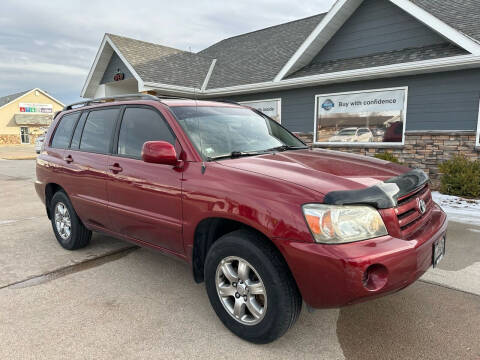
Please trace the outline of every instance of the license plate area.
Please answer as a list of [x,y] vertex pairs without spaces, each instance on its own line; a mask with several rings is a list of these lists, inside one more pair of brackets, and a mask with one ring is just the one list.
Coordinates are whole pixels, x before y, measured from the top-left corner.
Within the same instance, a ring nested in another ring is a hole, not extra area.
[[443,236],[433,244],[433,268],[437,267],[439,263],[443,258],[445,254],[446,250],[446,236]]

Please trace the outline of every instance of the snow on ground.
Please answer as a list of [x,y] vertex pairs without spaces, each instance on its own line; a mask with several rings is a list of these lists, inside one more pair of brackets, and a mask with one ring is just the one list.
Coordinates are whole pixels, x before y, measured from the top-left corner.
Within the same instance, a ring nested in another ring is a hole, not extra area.
[[464,223],[469,224],[480,226],[480,200],[473,200],[447,195],[442,194],[438,192],[433,192],[432,195],[435,202],[440,205],[443,210],[448,214],[449,220],[456,222]]

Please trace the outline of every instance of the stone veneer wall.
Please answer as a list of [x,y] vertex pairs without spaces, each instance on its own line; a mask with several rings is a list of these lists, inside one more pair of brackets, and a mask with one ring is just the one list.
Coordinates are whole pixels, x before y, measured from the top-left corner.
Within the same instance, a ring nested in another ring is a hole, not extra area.
[[[0,145],[17,145],[21,144],[21,139],[20,135],[9,134],[5,135],[6,134],[0,134]],[[37,137],[38,137],[42,134],[29,134],[29,136],[30,144],[34,144]]]
[[[341,151],[356,153],[369,156],[373,156],[378,153],[383,153],[387,152],[391,153],[407,166],[414,168],[421,168],[431,177],[433,188],[438,188],[441,176],[438,165],[443,162],[450,159],[455,155],[462,154],[473,160],[480,160],[480,149],[475,147],[476,141],[476,133],[466,131],[449,133],[443,132],[407,132],[405,136],[405,145],[398,147],[370,147],[367,145],[349,146],[335,146],[313,145],[314,148],[324,148]],[[311,146],[313,139],[313,134],[296,133],[298,137]]]

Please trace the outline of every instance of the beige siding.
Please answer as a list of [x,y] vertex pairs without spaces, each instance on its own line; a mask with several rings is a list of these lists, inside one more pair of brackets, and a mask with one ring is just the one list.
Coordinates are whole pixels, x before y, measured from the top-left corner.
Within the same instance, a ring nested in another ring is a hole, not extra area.
[[[0,144],[17,144],[21,143],[20,134],[20,127],[15,123],[14,116],[20,113],[20,103],[26,103],[49,104],[53,105],[53,113],[62,110],[63,105],[55,101],[49,97],[36,90],[33,90],[17,99],[11,103],[0,108]],[[40,135],[43,131],[44,126],[24,125],[29,128],[30,140],[31,144],[33,142],[36,136]]]

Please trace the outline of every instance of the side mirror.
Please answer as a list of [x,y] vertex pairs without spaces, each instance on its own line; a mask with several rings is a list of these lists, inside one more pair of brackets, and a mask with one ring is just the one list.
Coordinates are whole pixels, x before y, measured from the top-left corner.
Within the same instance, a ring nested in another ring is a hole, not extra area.
[[142,161],[149,163],[153,163],[176,166],[178,162],[176,151],[173,145],[167,142],[163,141],[150,141],[143,144],[142,150]]

